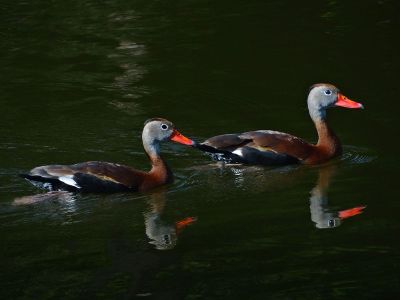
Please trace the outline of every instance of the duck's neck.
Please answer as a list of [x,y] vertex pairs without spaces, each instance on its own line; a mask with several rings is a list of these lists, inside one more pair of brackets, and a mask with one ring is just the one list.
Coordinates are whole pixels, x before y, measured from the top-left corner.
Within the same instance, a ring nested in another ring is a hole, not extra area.
[[332,130],[327,123],[326,118],[320,118],[318,119],[313,119],[318,135],[318,141],[316,145],[317,149],[323,152],[332,157],[342,154],[342,149],[341,144],[339,139]]
[[330,158],[341,154],[342,150],[340,141],[331,128],[327,124],[326,112],[326,108],[315,104],[315,102],[309,95],[308,103],[308,107],[309,113],[315,125],[318,135],[318,141],[316,145],[317,151],[325,157],[323,158]]
[[150,140],[143,138],[143,144],[144,148],[150,160],[152,166],[150,172],[149,170],[149,175],[155,178],[157,182],[163,183],[167,183],[172,182],[173,178],[173,174],[168,166],[161,156],[160,153],[160,145],[158,141]]

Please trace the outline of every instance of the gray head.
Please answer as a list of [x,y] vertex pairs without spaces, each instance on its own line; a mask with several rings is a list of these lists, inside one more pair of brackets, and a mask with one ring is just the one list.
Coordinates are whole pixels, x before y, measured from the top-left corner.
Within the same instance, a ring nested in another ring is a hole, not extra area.
[[322,83],[311,86],[307,101],[310,115],[313,120],[320,120],[326,118],[326,109],[335,105],[338,97],[339,89],[334,86],[330,84],[325,84]]
[[155,142],[160,142],[169,140],[175,129],[175,127],[173,123],[165,119],[161,118],[153,118],[145,121],[143,130],[142,135],[143,140],[147,140],[152,143]]
[[176,130],[174,124],[166,119],[160,118],[153,118],[146,121],[143,128],[142,137],[143,143],[145,148],[147,152],[159,151],[159,143],[165,141],[171,140],[185,145],[193,145],[194,143],[193,141],[185,137]]
[[347,98],[342,94],[340,92],[338,88],[331,84],[325,83],[318,83],[311,86],[307,101],[308,105],[309,112],[311,117],[314,121],[323,120],[326,118],[326,109],[335,106],[339,106],[349,108],[364,108],[361,104],[353,101]]

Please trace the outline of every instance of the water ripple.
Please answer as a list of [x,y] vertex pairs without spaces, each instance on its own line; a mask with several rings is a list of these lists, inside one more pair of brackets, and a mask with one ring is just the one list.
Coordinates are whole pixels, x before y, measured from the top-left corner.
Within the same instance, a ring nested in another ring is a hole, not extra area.
[[378,158],[377,154],[372,152],[370,149],[359,147],[347,145],[343,147],[343,154],[340,160],[346,163],[351,164],[366,164],[371,162],[377,159]]

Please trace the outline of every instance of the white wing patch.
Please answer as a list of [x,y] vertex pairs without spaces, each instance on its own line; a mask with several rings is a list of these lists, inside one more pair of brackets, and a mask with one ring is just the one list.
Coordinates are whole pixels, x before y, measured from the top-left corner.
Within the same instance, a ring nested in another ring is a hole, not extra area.
[[79,189],[81,188],[73,178],[73,175],[69,175],[65,176],[62,176],[58,178],[60,181],[68,185],[75,187]]
[[238,156],[243,157],[243,155],[242,148],[239,148],[235,150],[231,153],[238,155]]

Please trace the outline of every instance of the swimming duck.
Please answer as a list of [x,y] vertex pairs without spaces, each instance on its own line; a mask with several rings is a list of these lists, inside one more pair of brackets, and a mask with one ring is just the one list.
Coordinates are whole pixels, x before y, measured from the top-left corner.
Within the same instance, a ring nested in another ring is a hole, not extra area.
[[341,93],[338,88],[331,84],[322,83],[311,86],[307,101],[310,116],[314,123],[318,134],[318,140],[317,144],[312,144],[298,137],[282,132],[270,130],[259,130],[233,134],[225,134],[212,137],[202,143],[194,145],[197,148],[210,154],[214,160],[235,163],[263,165],[283,165],[297,163],[313,165],[322,163],[334,157],[339,156],[342,152],[341,144],[339,139],[327,123],[326,112],[328,108],[336,106],[355,109],[363,108],[362,104],[349,99]]
[[186,145],[194,145],[193,141],[187,138],[178,132],[170,121],[160,118],[154,118],[146,121],[143,128],[142,137],[144,149],[151,163],[151,170],[148,172],[137,170],[129,166],[106,162],[98,161],[92,161],[69,165],[49,165],[36,167],[26,174],[20,174],[20,176],[28,180],[36,186],[50,190],[63,190],[85,192],[108,192],[131,191],[145,191],[174,181],[172,172],[166,163],[160,155],[160,143],[169,140]]

